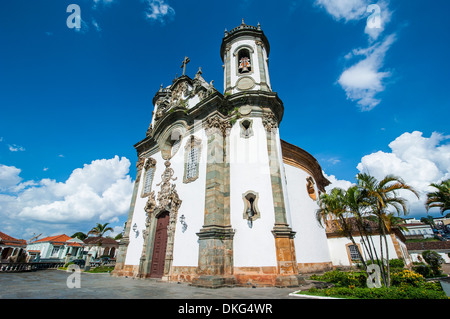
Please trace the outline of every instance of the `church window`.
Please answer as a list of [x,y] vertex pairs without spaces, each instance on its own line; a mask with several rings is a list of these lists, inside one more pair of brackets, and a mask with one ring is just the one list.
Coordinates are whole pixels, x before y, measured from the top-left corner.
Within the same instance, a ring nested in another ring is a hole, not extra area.
[[153,158],[148,158],[144,166],[144,171],[145,169],[144,176],[144,183],[141,197],[145,197],[149,195],[151,192],[151,187],[155,171],[155,168],[156,162]]
[[309,195],[311,199],[316,200],[316,194],[314,186],[315,183],[312,177],[309,177],[305,180],[307,180],[307,184],[306,186],[308,194]]
[[241,49],[238,53],[238,73],[241,74],[250,73],[252,70],[252,64],[249,50],[247,49]]
[[178,130],[174,130],[171,135],[170,144],[171,142],[171,157],[173,157],[179,149],[181,142],[182,139],[181,134]]
[[249,119],[245,119],[240,122],[241,132],[240,136],[243,138],[248,138],[252,136],[253,136],[252,122],[253,121]]
[[184,183],[188,183],[194,181],[198,178],[199,172],[199,166],[201,150],[201,140],[192,135],[189,139],[185,147],[185,169],[183,181]]
[[256,219],[260,218],[260,212],[257,204],[259,197],[258,193],[251,191],[247,191],[247,192],[243,194],[244,208],[243,218],[247,221],[248,227],[252,229],[253,223]]
[[361,261],[361,255],[358,246],[354,245],[348,245],[348,250],[350,257],[351,260],[355,262]]

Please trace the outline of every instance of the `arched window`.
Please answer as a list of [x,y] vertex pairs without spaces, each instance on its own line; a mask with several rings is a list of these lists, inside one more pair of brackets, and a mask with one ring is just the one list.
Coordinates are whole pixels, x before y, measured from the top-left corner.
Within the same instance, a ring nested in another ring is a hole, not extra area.
[[201,152],[201,140],[192,135],[189,139],[185,147],[185,169],[183,181],[184,183],[188,183],[194,181],[198,178],[199,174],[199,164]]
[[144,170],[145,170],[144,175],[144,183],[141,197],[145,197],[149,195],[151,192],[151,187],[155,171],[156,162],[157,161],[152,158],[148,158],[146,162],[145,161]]
[[242,195],[243,200],[244,202],[244,206],[243,219],[247,220],[247,221],[249,228],[252,228],[253,224],[253,223],[256,219],[260,218],[260,212],[258,206],[258,202],[259,196],[257,192],[252,191],[248,191]]
[[238,60],[237,58],[238,64],[238,73],[241,74],[250,73],[252,70],[252,64],[251,57],[250,53],[248,49],[241,49],[238,53]]
[[240,123],[241,131],[240,136],[243,138],[250,138],[252,135],[253,137],[252,120],[250,119],[243,119]]

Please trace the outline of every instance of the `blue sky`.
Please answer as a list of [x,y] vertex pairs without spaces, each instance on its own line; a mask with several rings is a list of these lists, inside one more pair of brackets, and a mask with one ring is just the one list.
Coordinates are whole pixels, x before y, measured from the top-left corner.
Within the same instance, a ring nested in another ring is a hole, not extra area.
[[[190,58],[186,73],[193,78],[200,66],[206,81],[214,80],[215,88],[223,89],[223,70],[219,52],[224,30],[239,26],[243,17],[247,24],[255,25],[259,22],[271,45],[269,70],[272,86],[284,103],[285,111],[280,130],[283,139],[304,149],[316,157],[334,186],[349,186],[358,172],[365,171],[379,177],[391,173],[399,175],[424,194],[429,184],[450,177],[449,76],[450,23],[447,17],[450,5],[449,1],[396,1],[338,0],[258,1],[254,0],[218,2],[161,0],[26,0],[22,1],[1,1],[0,9],[0,231],[28,240],[35,233],[54,234],[87,231],[98,222],[109,222],[120,232],[128,212],[130,194],[136,171],[136,152],[132,145],[144,138],[153,111],[152,98],[161,85],[169,85],[181,71],[181,62],[186,55]],[[66,21],[71,13],[65,10],[71,4],[78,4],[81,10],[82,26],[80,30],[68,28]],[[377,4],[380,9],[380,28],[367,28],[373,22],[366,11],[368,4]],[[411,198],[411,216],[426,216],[422,202]]]

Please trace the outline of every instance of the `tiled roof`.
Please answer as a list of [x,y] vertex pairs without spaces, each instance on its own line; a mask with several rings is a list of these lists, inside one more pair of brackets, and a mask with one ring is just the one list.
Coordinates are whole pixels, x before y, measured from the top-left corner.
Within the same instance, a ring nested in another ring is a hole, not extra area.
[[2,232],[0,232],[0,242],[5,245],[12,246],[26,246],[26,240],[21,239],[17,239],[10,236]]
[[448,250],[450,249],[450,241],[431,241],[427,242],[423,241],[425,242],[407,242],[406,245],[408,250],[437,250],[441,249]]
[[59,235],[47,237],[37,240],[31,243],[46,242],[65,242],[68,240],[72,239],[72,238],[64,234],[60,235]]
[[87,237],[84,241],[85,244],[90,244],[90,245],[94,244],[98,244],[101,239],[101,244],[109,244],[118,245],[118,242],[115,240],[111,238],[105,237]]

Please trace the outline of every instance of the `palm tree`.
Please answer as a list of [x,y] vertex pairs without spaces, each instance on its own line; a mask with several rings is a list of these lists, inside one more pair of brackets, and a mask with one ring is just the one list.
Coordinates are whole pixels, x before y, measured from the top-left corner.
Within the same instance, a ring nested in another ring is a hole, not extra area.
[[[351,213],[347,201],[347,191],[340,188],[333,188],[330,192],[330,194],[325,193],[321,194],[318,200],[318,204],[319,208],[316,212],[316,219],[322,226],[322,220],[326,223],[335,223],[341,233],[352,241],[353,245],[357,246],[353,236],[353,223],[349,218]],[[365,269],[367,268],[365,261],[358,250],[359,255]]]
[[92,234],[98,237],[98,246],[100,247],[102,244],[102,238],[106,232],[110,231],[114,231],[112,227],[106,227],[110,224],[108,223],[103,224],[97,223],[97,226],[93,227],[88,233],[88,235]]
[[[370,223],[367,221],[366,217],[368,210],[368,205],[365,201],[364,197],[357,185],[348,188],[345,195],[345,199],[348,210],[353,215],[354,219],[354,224],[360,233],[360,237],[361,243],[368,255],[373,264],[375,258],[378,259],[376,251],[373,247],[374,247],[372,238],[370,235],[372,231],[370,227]],[[363,267],[367,269],[366,263],[361,255]]]
[[433,183],[429,185],[437,189],[437,191],[428,193],[427,198],[425,205],[427,212],[431,208],[438,207],[442,216],[445,211],[450,210],[450,178],[439,183]]
[[407,200],[398,196],[397,192],[401,190],[407,190],[412,192],[419,198],[418,192],[404,182],[400,177],[392,175],[388,175],[379,181],[374,177],[365,173],[361,173],[357,175],[357,184],[363,197],[365,202],[370,206],[371,213],[376,217],[381,235],[380,237],[381,257],[383,258],[383,238],[386,251],[386,265],[381,263],[382,272],[386,274],[383,278],[386,287],[390,287],[389,260],[389,254],[386,235],[390,231],[389,216],[389,210],[392,206],[398,215],[402,213],[406,215],[408,211],[407,206]]
[[103,224],[97,223],[97,226],[93,227],[88,233],[88,235],[92,234],[97,236],[101,238],[107,231],[113,231],[113,228],[111,227],[107,227],[108,223]]

